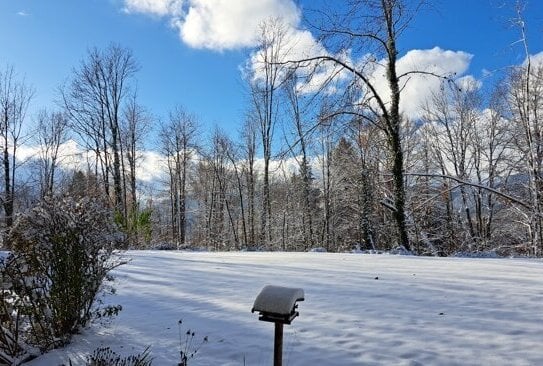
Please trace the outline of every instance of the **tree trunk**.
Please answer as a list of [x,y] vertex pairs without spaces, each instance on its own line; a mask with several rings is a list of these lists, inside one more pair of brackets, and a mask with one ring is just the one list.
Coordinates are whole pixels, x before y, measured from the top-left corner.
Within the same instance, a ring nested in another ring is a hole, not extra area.
[[14,209],[13,194],[13,188],[11,184],[11,175],[10,158],[7,137],[4,142],[5,145],[3,151],[4,178],[4,190],[5,190],[3,202],[3,206],[5,214],[5,218],[6,226],[8,229],[12,227],[13,223],[13,213]]
[[387,70],[387,77],[391,93],[391,100],[389,114],[387,123],[391,150],[393,157],[393,165],[392,169],[395,204],[394,216],[396,223],[398,234],[398,244],[408,250],[412,250],[411,249],[406,223],[405,206],[404,164],[401,129],[401,117],[399,112],[400,98],[400,90],[396,67],[397,56],[395,27],[394,9],[394,1],[388,0],[382,0],[383,12],[385,16],[388,39],[387,40],[388,61]]

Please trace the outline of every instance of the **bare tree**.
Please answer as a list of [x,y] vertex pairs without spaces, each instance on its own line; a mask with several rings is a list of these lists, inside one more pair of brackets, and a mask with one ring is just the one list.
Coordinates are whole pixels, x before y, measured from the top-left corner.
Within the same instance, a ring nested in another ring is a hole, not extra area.
[[[220,228],[222,228],[222,232],[217,232],[213,235],[222,238],[222,244],[233,247],[227,243],[231,241],[234,248],[240,249],[240,245],[239,232],[237,223],[241,220],[243,223],[243,197],[239,193],[239,187],[237,195],[233,189],[233,179],[237,174],[237,165],[232,156],[232,144],[229,138],[220,130],[216,129],[212,138],[212,153],[209,160],[214,172],[214,177],[217,183],[217,194],[214,200],[217,204],[215,215],[217,219],[214,220],[216,225]],[[224,224],[224,220],[225,212],[228,219],[230,231],[229,233]],[[235,206],[234,201],[239,198],[241,203]],[[235,209],[236,206],[241,207],[240,212]]]
[[137,212],[138,201],[137,190],[137,168],[138,162],[141,158],[141,152],[144,147],[145,140],[151,129],[152,118],[149,112],[137,102],[135,93],[123,109],[123,117],[121,127],[121,136],[122,146],[128,166],[128,183],[129,189],[127,191],[129,211],[132,213]]
[[279,102],[278,94],[285,75],[284,71],[285,67],[280,63],[284,61],[284,50],[286,39],[286,26],[278,19],[272,19],[262,23],[260,30],[259,46],[253,57],[253,69],[250,75],[250,80],[252,103],[258,123],[264,162],[263,175],[262,207],[260,225],[260,240],[262,244],[271,242],[271,228],[272,208],[270,196],[270,161],[272,157],[272,145],[274,137],[274,130],[277,122]]
[[532,210],[529,220],[530,235],[532,243],[533,254],[537,255],[543,251],[543,127],[540,116],[543,110],[543,66],[532,66],[529,61],[526,66],[520,67],[511,74],[509,95],[513,121],[521,133],[517,134],[516,143],[518,149],[524,158],[525,168],[521,171],[525,171],[529,178],[529,191]]
[[520,38],[519,43],[523,46],[526,58],[525,63],[511,70],[507,81],[508,89],[508,99],[510,107],[512,121],[520,133],[516,134],[516,145],[522,157],[520,161],[525,163],[524,171],[529,177],[528,189],[531,206],[531,211],[528,216],[528,226],[533,255],[541,255],[543,251],[543,125],[541,116],[543,112],[543,64],[534,63],[530,54],[526,34],[525,23],[523,18],[524,2],[518,1],[516,6],[517,16],[513,21],[520,31]]
[[94,151],[101,166],[101,171],[106,193],[110,194],[109,183],[110,174],[113,180],[113,204],[118,213],[126,213],[124,198],[122,168],[121,122],[123,106],[130,95],[130,81],[138,70],[138,66],[130,50],[116,45],[111,45],[104,50],[93,49],[88,51],[87,58],[81,62],[79,68],[73,70],[73,74],[67,87],[61,91],[64,106],[71,120],[71,125],[74,129],[86,143],[88,148]]
[[310,140],[309,129],[306,122],[303,120],[304,116],[301,103],[302,96],[297,86],[297,79],[295,73],[291,73],[284,84],[284,87],[291,110],[292,120],[296,138],[294,145],[299,146],[299,150],[290,147],[290,149],[299,166],[302,183],[301,196],[302,194],[302,227],[304,247],[305,250],[314,246],[314,228],[313,219],[315,204],[314,196],[312,186],[313,177],[309,157],[309,148],[308,140]]
[[[471,179],[474,170],[473,137],[475,125],[478,121],[479,106],[475,105],[476,101],[480,100],[474,92],[470,92],[468,96],[465,91],[456,89],[450,90],[442,88],[439,93],[434,94],[431,107],[425,107],[426,114],[424,120],[433,126],[433,150],[443,175],[456,177],[465,181]],[[472,204],[469,195],[469,187],[460,184],[455,191],[459,192],[462,205],[461,210],[464,214],[463,224],[466,229],[461,232],[468,232],[468,250],[472,250],[479,237],[476,232],[473,219]],[[453,205],[452,199],[447,204]],[[454,206],[450,210],[455,212]]]
[[4,213],[6,227],[9,228],[13,225],[13,218],[15,207],[16,174],[17,164],[16,157],[18,148],[20,147],[22,135],[22,129],[28,107],[34,93],[33,89],[26,84],[24,80],[18,80],[13,67],[8,66],[2,71],[0,71],[0,138],[1,158],[3,170],[3,191],[0,200]]
[[253,248],[257,245],[256,230],[256,187],[257,175],[255,169],[255,164],[257,145],[257,127],[252,117],[248,117],[245,121],[242,131],[242,139],[243,141],[242,170],[245,177],[247,189],[247,227],[248,234],[247,245],[249,248]]
[[[235,243],[240,243],[239,245],[247,248],[249,244],[249,228],[247,214],[247,206],[246,187],[246,183],[251,179],[244,179],[244,174],[243,163],[241,160],[240,146],[236,146],[228,136],[223,135],[222,139],[224,146],[224,152],[229,162],[229,167],[234,177],[237,194],[237,199],[239,210],[239,217],[238,221],[241,221],[241,238],[237,239]],[[233,226],[233,230],[235,230],[234,225]]]
[[49,112],[45,109],[39,112],[37,119],[37,136],[39,147],[38,160],[40,176],[40,195],[42,198],[46,196],[52,196],[54,193],[55,180],[60,157],[61,158],[59,150],[62,144],[66,142],[68,138],[68,121],[66,115],[61,112]]
[[[229,249],[229,239],[227,221],[227,215],[229,212],[229,205],[227,200],[228,178],[228,170],[226,164],[226,156],[223,154],[220,134],[216,130],[211,138],[211,142],[207,149],[200,149],[201,153],[197,163],[194,176],[192,178],[195,195],[198,204],[198,208],[195,213],[198,224],[195,229],[196,233],[195,237],[199,243],[217,250],[225,250]],[[234,243],[236,239],[236,235],[234,235]]]
[[[490,97],[489,108],[481,113],[478,123],[474,126],[473,136],[474,173],[476,177],[476,183],[495,190],[501,187],[509,187],[509,179],[513,171],[511,161],[513,157],[512,150],[513,146],[512,142],[514,135],[509,127],[509,121],[504,116],[506,107],[502,96],[503,90],[499,85]],[[508,217],[507,212],[511,211],[510,205],[499,207],[497,203],[499,196],[491,190],[478,187],[472,190],[475,209],[476,231],[479,236],[479,246],[476,250],[485,250],[498,247],[503,244],[502,238],[494,234],[498,232],[505,233],[500,222],[496,222],[496,215],[502,211],[502,217]]]
[[187,217],[186,211],[187,205],[188,173],[196,146],[195,142],[197,131],[197,124],[194,116],[190,115],[180,107],[176,107],[170,114],[169,121],[161,127],[160,138],[167,161],[169,173],[169,186],[171,217],[172,234],[179,247],[185,245],[186,239]]
[[[350,1],[339,9],[345,9],[344,13],[319,12],[323,18],[320,25],[314,26],[321,34],[329,49],[335,49],[337,53],[311,57],[290,62],[304,66],[311,62],[322,64],[331,63],[351,76],[351,81],[346,85],[343,93],[346,97],[343,103],[337,105],[332,114],[349,114],[373,124],[378,127],[385,133],[392,161],[393,193],[393,205],[387,205],[392,211],[397,231],[397,244],[411,250],[410,241],[407,228],[405,207],[406,203],[406,194],[404,178],[404,158],[402,124],[400,109],[401,91],[412,74],[419,74],[437,76],[424,70],[407,72],[403,74],[398,74],[397,65],[398,51],[397,42],[401,34],[409,25],[420,6],[421,2],[412,2],[397,0],[358,0]],[[367,53],[369,49],[377,57],[383,57],[384,61],[380,63],[371,57],[361,57],[362,62],[351,62],[344,57],[351,50]],[[388,87],[386,92],[380,92],[375,81],[368,73],[382,67]]]
[[319,155],[318,153],[321,176],[322,207],[320,237],[320,241],[327,251],[335,249],[332,242],[333,233],[332,232],[333,229],[331,221],[332,212],[331,207],[332,193],[331,189],[332,173],[331,165],[332,159],[332,149],[335,142],[335,138],[333,132],[333,118],[327,117],[330,113],[326,104],[321,106],[321,108],[318,118],[324,120],[318,124]]

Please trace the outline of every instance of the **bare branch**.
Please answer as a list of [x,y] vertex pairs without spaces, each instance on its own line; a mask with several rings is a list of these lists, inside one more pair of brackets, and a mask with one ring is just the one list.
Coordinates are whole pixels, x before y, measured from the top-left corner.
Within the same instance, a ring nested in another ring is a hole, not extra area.
[[389,120],[388,111],[385,104],[376,89],[374,85],[370,82],[369,78],[359,71],[345,62],[333,56],[326,55],[324,56],[320,56],[312,57],[294,61],[292,60],[280,62],[276,63],[279,64],[285,65],[292,64],[299,64],[304,62],[321,61],[329,61],[341,66],[342,67],[352,73],[362,81],[368,88],[371,92],[380,108],[382,113],[385,120]]
[[521,206],[527,209],[531,209],[531,205],[517,198],[502,192],[498,190],[491,187],[468,181],[452,176],[448,175],[427,173],[403,173],[407,176],[431,177],[438,178],[449,179],[461,184],[478,188],[491,192],[508,200],[513,203]]

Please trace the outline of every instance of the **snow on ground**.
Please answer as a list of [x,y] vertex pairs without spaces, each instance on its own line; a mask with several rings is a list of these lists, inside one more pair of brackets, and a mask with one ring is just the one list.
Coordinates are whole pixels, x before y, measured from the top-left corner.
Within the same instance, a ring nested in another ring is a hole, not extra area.
[[310,253],[204,253],[150,251],[128,253],[133,262],[116,270],[118,293],[107,300],[123,305],[123,311],[107,325],[95,324],[76,337],[66,349],[56,350],[33,361],[29,365],[57,365],[71,359],[74,365],[82,365],[86,355],[98,346],[107,345],[121,353],[141,352],[146,346],[151,345],[153,365],[177,365],[179,348],[178,320],[196,332],[195,340],[207,335],[209,339],[189,365],[271,365],[273,361],[273,323],[258,321],[258,315],[250,312],[255,298],[263,286],[268,284],[304,288],[306,300],[299,305],[300,316],[289,326],[285,326],[284,365],[543,365],[543,264],[541,260],[501,259],[436,258],[381,255]]

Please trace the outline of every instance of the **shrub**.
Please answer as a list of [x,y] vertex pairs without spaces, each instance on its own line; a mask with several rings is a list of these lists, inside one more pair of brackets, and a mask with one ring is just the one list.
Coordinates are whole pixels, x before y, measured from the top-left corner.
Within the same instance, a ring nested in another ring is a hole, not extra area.
[[[93,351],[93,353],[86,358],[86,366],[152,366],[152,359],[150,356],[150,347],[148,347],[141,353],[124,357],[119,355],[109,347],[99,347]],[[68,361],[68,366],[72,366],[73,364],[71,358]],[[66,364],[62,364],[61,366],[66,366]]]
[[150,356],[149,347],[145,349],[142,353],[136,355],[132,355],[125,357],[119,355],[108,347],[102,347],[95,350],[92,355],[87,358],[87,366],[149,366],[152,364],[152,360]]
[[[76,199],[64,197],[62,198],[46,198],[32,210],[18,218],[8,236],[8,241],[13,251],[5,260],[1,269],[1,278],[4,289],[1,299],[4,310],[3,315],[9,325],[2,324],[2,330],[11,332],[15,330],[22,336],[14,336],[17,340],[16,345],[22,340],[27,344],[38,346],[43,351],[64,344],[76,332],[90,320],[95,312],[93,305],[104,280],[111,279],[107,273],[121,263],[113,254],[123,238],[113,221],[112,213],[98,200],[87,198]],[[8,347],[0,336],[0,346],[5,349],[14,346],[12,341]],[[114,313],[120,308],[110,308],[109,312]]]
[[152,245],[151,249],[156,250],[176,250],[178,249],[176,244],[171,242],[162,242]]

